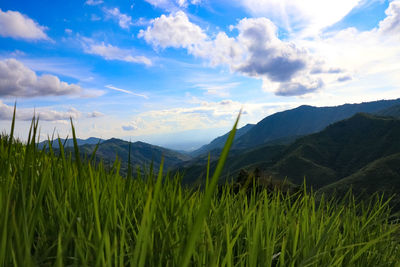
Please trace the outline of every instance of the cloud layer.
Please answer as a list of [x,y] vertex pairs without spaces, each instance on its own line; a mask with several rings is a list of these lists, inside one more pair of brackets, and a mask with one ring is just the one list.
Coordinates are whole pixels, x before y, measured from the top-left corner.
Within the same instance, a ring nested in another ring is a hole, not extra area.
[[96,43],[92,40],[87,38],[82,38],[83,42],[82,43],[84,47],[84,51],[89,54],[98,55],[102,57],[107,60],[116,60],[128,62],[149,65],[153,65],[150,59],[144,56],[134,55],[133,51],[126,49],[122,49],[118,47],[109,44],[105,44],[104,42],[100,43]]
[[301,31],[306,34],[316,34],[322,29],[339,21],[343,18],[354,8],[364,1],[358,0],[308,0],[304,1],[294,0],[239,0],[240,4],[246,8],[251,14],[257,17],[267,17],[283,28],[285,28],[289,31]]
[[39,76],[33,71],[20,62],[15,59],[8,59],[0,61],[0,97],[26,97],[49,96],[71,95],[80,93],[82,89],[79,85],[73,84],[69,84],[60,80],[59,78],[53,75],[45,74]]
[[[231,70],[247,76],[259,78],[265,81],[264,88],[279,95],[301,95],[319,90],[324,84],[320,75],[329,73],[322,63],[313,58],[306,49],[297,47],[294,43],[281,41],[277,36],[277,27],[267,18],[242,19],[236,26],[231,26],[239,31],[238,37],[230,37],[224,32],[219,32],[213,40],[198,26],[190,22],[188,18],[184,12],[180,11],[168,16],[163,15],[153,20],[151,25],[145,30],[140,31],[139,37],[143,38],[156,49],[169,47],[178,48],[185,48],[192,55],[203,58],[208,59],[212,65],[228,65]],[[318,68],[318,72],[312,71]]]
[[[52,110],[45,108],[41,108],[34,111],[33,109],[18,109],[17,107],[16,119],[21,120],[28,121],[32,120],[33,115],[34,115],[43,121],[55,121],[62,120],[77,119],[81,117],[81,112],[73,108],[68,109],[70,110],[64,111],[58,111]],[[13,116],[13,112],[14,108],[5,104],[0,100],[0,120],[10,120]]]
[[0,36],[13,38],[17,39],[36,40],[48,40],[49,38],[44,31],[48,28],[40,25],[28,17],[16,11],[11,11],[3,12],[0,8]]

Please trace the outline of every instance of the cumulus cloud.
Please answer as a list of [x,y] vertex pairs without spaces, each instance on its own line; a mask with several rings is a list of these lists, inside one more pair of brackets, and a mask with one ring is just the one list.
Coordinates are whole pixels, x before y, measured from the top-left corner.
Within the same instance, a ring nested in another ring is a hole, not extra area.
[[20,62],[15,59],[7,59],[0,61],[0,96],[7,97],[11,96],[18,97],[54,96],[76,94],[80,93],[82,89],[79,85],[67,83],[59,80],[59,78],[53,75],[45,74],[39,76],[33,71]]
[[387,16],[386,18],[379,23],[379,29],[382,33],[389,34],[400,34],[400,1],[394,1],[390,3],[388,9],[384,12]]
[[100,43],[96,43],[92,40],[87,38],[83,38],[84,51],[89,54],[98,55],[108,60],[116,60],[134,63],[138,63],[148,65],[148,66],[152,64],[151,60],[147,57],[138,55],[134,55],[133,51],[126,49],[122,49],[118,47],[109,44],[105,44],[104,42]]
[[[276,95],[298,95],[313,92],[321,88],[324,84],[319,76],[330,72],[323,66],[324,64],[314,59],[306,49],[297,47],[294,43],[281,41],[277,36],[277,28],[268,18],[242,19],[235,27],[239,33],[237,37],[229,37],[225,32],[219,32],[214,39],[208,37],[200,27],[190,22],[188,18],[184,12],[180,11],[168,16],[163,15],[153,21],[151,26],[138,34],[156,48],[162,47],[186,48],[191,55],[208,59],[212,65],[226,64],[233,70],[247,76],[259,78],[265,81],[280,83],[279,87],[274,85]],[[317,65],[320,73],[311,73]]]
[[286,82],[296,75],[300,71],[306,68],[311,61],[307,52],[303,49],[299,49],[292,43],[286,43],[279,40],[276,35],[276,27],[271,21],[265,18],[257,19],[242,19],[237,27],[240,33],[238,37],[238,41],[245,46],[248,54],[247,60],[238,67],[239,71],[252,76],[266,75],[270,80],[278,82]]
[[16,11],[11,11],[3,12],[0,8],[0,36],[13,38],[17,39],[36,40],[49,40],[49,38],[44,31],[48,28],[40,25],[34,21],[30,18]]
[[114,8],[110,9],[104,8],[103,11],[105,12],[106,16],[118,20],[119,26],[124,29],[129,29],[130,26],[133,25],[132,21],[132,17],[122,13],[120,11],[118,8]]
[[279,88],[274,92],[278,95],[283,96],[295,96],[302,95],[314,92],[321,88],[324,84],[322,80],[323,79],[311,79],[307,77],[308,78],[302,79],[296,79],[289,82],[281,83],[280,82]]
[[180,11],[176,13],[168,16],[162,15],[152,21],[152,25],[145,30],[141,30],[138,36],[145,39],[147,43],[149,43],[156,47],[167,48],[165,47],[184,48],[194,50],[197,45],[201,45],[205,40],[207,36],[200,27],[190,22],[188,18],[184,12]]
[[90,6],[98,5],[103,3],[103,0],[88,0],[84,3],[87,5],[92,5]]
[[[370,30],[361,31],[353,27],[334,32],[330,32],[315,39],[297,39],[296,42],[314,52],[318,57],[323,58],[326,64],[333,66],[344,66],[348,71],[329,69],[330,73],[338,72],[332,82],[340,83],[352,80],[353,82],[362,81],[364,90],[369,87],[379,88],[382,91],[400,84],[400,80],[397,75],[400,70],[400,48],[399,44],[400,32],[399,24],[400,20],[400,1],[397,0],[390,3],[386,11],[386,17],[374,28]],[[318,73],[318,68],[312,71]],[[344,87],[341,84],[337,86]]]
[[[17,108],[16,119],[21,120],[28,121],[32,120],[33,114],[37,117],[42,121],[56,121],[73,119],[77,119],[81,117],[81,112],[75,109],[76,108],[71,108],[66,111],[58,111],[45,108],[39,108],[35,110],[33,109],[23,108],[21,109]],[[0,99],[0,120],[8,120],[12,119],[14,107],[4,104]]]

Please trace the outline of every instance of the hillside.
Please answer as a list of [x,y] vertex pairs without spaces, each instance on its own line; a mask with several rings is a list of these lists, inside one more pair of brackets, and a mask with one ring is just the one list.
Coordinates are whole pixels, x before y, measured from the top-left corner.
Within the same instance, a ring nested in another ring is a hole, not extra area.
[[[80,139],[78,138],[76,139],[78,146],[86,145],[95,145],[100,142],[100,143],[104,141],[104,140],[99,138],[93,137],[91,137],[87,139]],[[61,142],[62,143],[64,147],[72,147],[74,146],[73,141],[70,137],[70,139],[64,139],[60,138]],[[39,143],[38,142],[38,146],[41,150],[44,146],[48,147],[48,140],[46,140]],[[52,142],[52,147],[56,149],[59,148],[59,144],[57,139],[54,139],[56,140]]]
[[[191,159],[190,156],[168,149],[152,145],[142,142],[133,142],[131,145],[131,163],[134,168],[138,167],[149,166],[152,161],[157,168],[160,165],[162,157],[164,157],[164,167],[167,169],[181,162]],[[128,164],[129,150],[130,142],[113,138],[104,141],[100,144],[96,153],[96,158],[101,159],[106,163],[110,163],[114,162],[117,156],[122,161],[121,167],[122,171],[126,170]],[[91,145],[87,144],[80,147],[80,152],[87,154],[91,154],[97,145]]]
[[324,131],[301,138],[287,148],[274,165],[265,167],[265,174],[275,176],[281,179],[286,177],[291,181],[297,184],[301,184],[305,176],[309,184],[317,188],[337,181],[354,173],[375,160],[400,152],[400,120],[386,117],[381,117],[365,114],[357,114],[349,119],[344,120],[327,127]]
[[[383,117],[366,114],[357,114],[352,117],[329,126],[323,131],[300,138],[290,145],[282,146],[268,145],[245,151],[233,153],[227,160],[222,179],[236,177],[241,169],[253,170],[260,169],[263,177],[281,180],[286,178],[294,184],[301,184],[306,176],[307,184],[315,188],[320,188],[354,174],[364,167],[376,160],[400,152],[400,120],[388,117]],[[205,164],[199,164],[187,165],[185,178],[192,181],[205,174]],[[212,162],[211,167],[215,166],[216,162]]]
[[[268,163],[269,164],[275,162],[275,158],[279,156],[284,150],[287,147],[283,145],[268,145],[268,144],[261,147],[245,151],[243,150],[231,150],[222,172],[220,181],[221,183],[226,180],[230,181],[234,179],[242,168],[251,169],[255,166]],[[183,182],[187,184],[198,183],[202,183],[206,175],[207,157],[198,157],[181,165],[175,170],[184,172],[184,177]],[[210,168],[212,172],[215,168],[218,160],[218,156],[215,156],[218,151],[213,150],[214,154],[211,154]]]
[[355,104],[348,104],[331,107],[316,107],[303,105],[294,109],[276,113],[265,118],[258,123],[247,132],[237,139],[233,147],[239,149],[239,148],[246,149],[260,145],[272,140],[304,135],[314,133],[322,130],[329,125],[333,123],[350,117],[359,112],[370,113],[374,113],[388,108],[392,106],[400,104],[400,99],[394,100],[384,100]]
[[395,105],[388,108],[381,110],[376,113],[377,115],[388,116],[399,118],[400,118],[400,105]]
[[[195,157],[203,154],[207,154],[209,152],[214,150],[218,150],[222,149],[229,135],[229,132],[212,140],[209,144],[203,146],[196,150],[190,153],[191,155]],[[235,141],[236,140],[243,135],[249,131],[254,125],[255,124],[247,124],[241,128],[237,129],[235,137]]]
[[384,193],[386,197],[396,195],[392,203],[392,207],[398,210],[400,209],[400,152],[389,156],[380,158],[368,164],[353,174],[338,181],[321,188],[318,192],[319,195],[326,194],[330,196],[334,194],[339,197],[343,197],[348,192],[349,188],[352,188],[352,192],[359,197],[367,197],[378,191]]

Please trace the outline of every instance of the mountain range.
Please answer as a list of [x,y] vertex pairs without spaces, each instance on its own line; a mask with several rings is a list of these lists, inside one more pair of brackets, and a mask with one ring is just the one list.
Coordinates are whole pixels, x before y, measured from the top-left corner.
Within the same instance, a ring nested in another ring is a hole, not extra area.
[[[99,143],[101,143],[105,140],[99,138],[93,137],[91,137],[87,139],[82,139],[76,138],[78,146],[87,145],[85,144],[91,145],[95,145]],[[72,147],[74,146],[73,139],[64,139],[60,138],[60,140],[64,147]],[[46,140],[39,143],[38,146],[41,150],[44,146],[48,147],[48,140]],[[53,148],[58,149],[59,147],[58,139],[51,143]]]
[[[290,184],[301,185],[305,179],[307,185],[314,188],[320,194],[324,193],[330,195],[335,194],[343,197],[351,187],[356,196],[369,196],[375,192],[384,192],[387,197],[393,194],[400,195],[400,119],[390,116],[384,116],[362,113],[358,113],[351,117],[330,125],[320,132],[304,136],[287,145],[265,145],[252,149],[234,153],[228,157],[221,180],[229,180],[236,179],[244,169],[248,173],[257,173],[257,178],[261,180],[280,181],[287,180]],[[185,173],[184,182],[191,184],[201,184],[204,180],[206,169],[205,164],[197,164],[187,165],[182,169]],[[215,169],[217,161],[213,161],[210,166],[211,172]],[[400,207],[400,197],[395,197],[393,201]]]
[[[369,194],[378,190],[391,194],[400,192],[400,103],[400,99],[395,100],[385,100],[356,104],[349,104],[333,107],[320,107],[304,106],[270,115],[254,125],[250,124],[238,129],[234,143],[221,177],[221,181],[235,179],[241,171],[256,172],[261,179],[287,180],[299,186],[305,179],[307,184],[320,192],[344,194],[352,185],[356,193]],[[225,142],[229,133],[215,139],[210,143],[191,153],[191,155],[141,142],[132,143],[118,139],[103,140],[95,138],[77,141],[83,154],[91,154],[98,144],[96,158],[110,165],[118,155],[123,172],[127,172],[129,149],[131,149],[131,161],[133,168],[147,166],[152,162],[156,170],[164,156],[164,169],[184,172],[184,184],[204,183],[208,153],[212,152],[210,166],[212,172],[216,165],[219,153]],[[65,146],[71,146],[71,141],[67,140]]]

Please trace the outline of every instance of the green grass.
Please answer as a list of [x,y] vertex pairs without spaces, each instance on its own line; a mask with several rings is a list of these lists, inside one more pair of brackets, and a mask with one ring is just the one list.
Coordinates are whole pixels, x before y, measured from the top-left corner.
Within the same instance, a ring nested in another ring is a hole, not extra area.
[[183,177],[179,174],[164,173],[161,165],[158,175],[149,170],[143,176],[141,171],[135,177],[127,178],[119,176],[119,162],[115,163],[111,170],[106,170],[102,164],[95,164],[88,160],[81,160],[76,146],[76,157],[64,153],[61,145],[60,154],[54,154],[51,148],[46,152],[36,149],[37,121],[33,121],[28,142],[23,144],[6,135],[0,136],[0,266],[219,266],[399,266],[400,252],[400,237],[399,226],[391,220],[389,205],[377,196],[369,202],[356,203],[348,196],[349,201],[337,202],[323,199],[317,204],[313,193],[305,191],[290,195],[277,191],[272,192],[243,190],[236,194],[229,184],[218,188],[217,182],[234,135],[233,130],[228,140],[215,173],[207,176],[206,190],[182,187],[181,182]]

